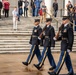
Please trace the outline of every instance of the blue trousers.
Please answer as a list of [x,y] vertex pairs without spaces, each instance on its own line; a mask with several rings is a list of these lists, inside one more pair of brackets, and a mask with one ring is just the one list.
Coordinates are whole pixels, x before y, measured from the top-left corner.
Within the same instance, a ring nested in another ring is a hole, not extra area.
[[44,48],[42,52],[42,56],[40,61],[38,65],[38,66],[42,67],[42,65],[43,65],[46,58],[46,56],[47,56],[51,66],[53,67],[57,67],[56,66],[53,56],[52,56],[50,47],[44,47]]
[[66,51],[61,51],[61,53],[59,61],[55,70],[56,74],[60,74],[59,73],[64,63],[64,61],[69,72],[70,73],[74,74],[72,65],[69,53]]
[[35,16],[35,8],[32,8],[32,16]]
[[75,24],[74,29],[76,32],[76,20],[74,22]]
[[26,61],[27,62],[30,64],[35,54],[36,54],[38,61],[40,61],[41,55],[38,45],[32,45],[31,50],[30,48],[30,53]]
[[39,8],[40,7],[36,7],[35,10],[35,16],[38,16]]

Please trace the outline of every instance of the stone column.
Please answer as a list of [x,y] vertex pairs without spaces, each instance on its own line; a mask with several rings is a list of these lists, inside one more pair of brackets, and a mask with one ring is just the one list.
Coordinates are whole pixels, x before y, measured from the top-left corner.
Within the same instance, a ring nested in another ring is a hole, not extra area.
[[[51,13],[52,8],[52,4],[53,2],[52,1],[54,0],[44,0],[45,4],[47,8],[47,13],[51,14],[52,16],[52,11]],[[51,16],[47,14],[47,16],[45,17],[49,18]]]
[[64,16],[65,16],[69,15],[67,13],[67,9],[66,5],[68,4],[68,1],[71,1],[72,4],[75,4],[73,2],[75,1],[71,0],[65,0],[65,9],[64,7],[65,11]]

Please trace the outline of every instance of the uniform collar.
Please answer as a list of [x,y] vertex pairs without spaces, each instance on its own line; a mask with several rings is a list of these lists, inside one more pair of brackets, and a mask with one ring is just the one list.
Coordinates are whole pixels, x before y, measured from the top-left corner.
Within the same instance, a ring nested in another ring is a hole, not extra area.
[[47,25],[47,29],[49,26],[51,25]]
[[70,23],[67,23],[63,26],[65,27]]
[[36,29],[39,25],[36,25],[38,26],[35,26]]

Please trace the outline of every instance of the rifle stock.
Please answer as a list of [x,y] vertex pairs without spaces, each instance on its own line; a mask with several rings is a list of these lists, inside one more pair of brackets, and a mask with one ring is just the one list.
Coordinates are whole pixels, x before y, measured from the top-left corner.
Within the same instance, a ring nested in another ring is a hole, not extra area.
[[60,31],[58,31],[55,37],[57,39],[58,39]]
[[59,36],[59,34],[64,25],[62,24],[59,28],[59,29],[55,37],[57,40]]
[[43,36],[43,32],[45,31],[46,27],[47,26],[45,26],[42,31],[42,32],[39,36],[39,38],[42,38]]

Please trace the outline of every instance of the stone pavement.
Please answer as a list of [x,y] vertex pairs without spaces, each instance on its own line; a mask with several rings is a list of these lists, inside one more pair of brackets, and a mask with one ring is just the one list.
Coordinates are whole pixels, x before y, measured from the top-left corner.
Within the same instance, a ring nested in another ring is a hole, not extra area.
[[[49,67],[50,69],[50,67],[49,63],[47,59],[45,61],[44,70],[43,71],[39,71],[32,65],[38,62],[37,61],[36,57],[34,58],[31,64],[27,67],[22,64],[22,61],[25,61],[26,57],[27,59],[28,54],[27,53],[24,53],[20,54],[0,54],[0,75],[48,75],[48,72],[47,74]],[[74,52],[75,53],[70,53],[73,65],[74,72],[76,73],[76,53]],[[68,72],[65,65],[64,65],[60,73],[60,75],[66,75]],[[56,62],[56,64],[59,58],[60,53],[53,53],[53,55],[55,59]]]

